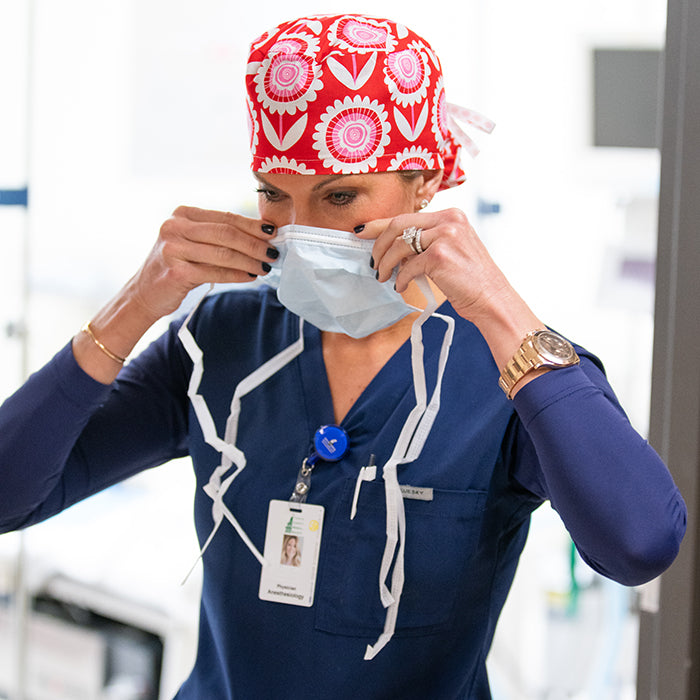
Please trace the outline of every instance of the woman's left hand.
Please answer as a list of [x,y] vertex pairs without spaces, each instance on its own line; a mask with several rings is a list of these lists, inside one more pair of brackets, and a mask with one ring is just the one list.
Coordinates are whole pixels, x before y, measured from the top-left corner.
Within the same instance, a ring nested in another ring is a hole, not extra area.
[[[510,284],[493,260],[464,213],[456,208],[441,211],[400,215],[391,219],[380,219],[369,222],[357,236],[364,239],[374,239],[373,259],[380,283],[389,280],[395,267],[399,268],[395,289],[400,293],[404,292],[411,281],[422,275],[428,277],[446,297],[457,313],[477,326],[489,344],[497,366],[502,367],[517,349],[527,332],[545,327]],[[412,227],[420,228],[420,246],[423,252],[416,252],[402,236],[403,232]]]
[[[505,277],[494,262],[464,213],[458,209],[448,209],[442,211],[401,215],[390,219],[380,219],[368,223],[358,237],[365,239],[376,238],[373,250],[374,267],[378,273],[378,281],[383,282],[390,278],[395,267],[399,268],[395,289],[400,293],[405,291],[410,281],[422,275],[429,277],[445,295],[457,312],[467,320],[478,321],[501,297],[506,302],[513,291]],[[402,236],[403,232],[412,227],[419,228],[422,252],[417,253]]]

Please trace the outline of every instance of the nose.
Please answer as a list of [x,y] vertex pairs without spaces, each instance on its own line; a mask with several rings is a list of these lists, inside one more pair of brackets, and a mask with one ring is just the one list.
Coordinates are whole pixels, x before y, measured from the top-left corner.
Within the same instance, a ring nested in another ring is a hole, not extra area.
[[312,209],[309,205],[302,201],[294,201],[290,208],[289,215],[290,219],[289,223],[304,226],[318,226],[317,216],[314,216]]
[[286,202],[284,207],[278,208],[275,212],[274,223],[277,228],[281,227],[285,225],[294,224],[312,226],[319,224],[314,222],[315,218],[311,210],[311,207],[301,202],[296,201],[291,198]]

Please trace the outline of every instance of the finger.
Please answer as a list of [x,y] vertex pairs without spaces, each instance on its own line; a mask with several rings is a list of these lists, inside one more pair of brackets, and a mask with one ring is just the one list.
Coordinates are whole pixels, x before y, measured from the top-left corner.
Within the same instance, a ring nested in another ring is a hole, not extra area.
[[[423,252],[431,245],[435,232],[430,226],[431,222],[429,218],[423,218],[417,221],[415,217],[410,218],[411,225],[399,230],[395,220],[386,230],[386,235],[382,234],[382,240],[377,246],[378,250],[375,264],[378,274],[378,280],[383,282],[390,278],[394,269],[399,265],[404,266],[412,259],[419,255],[415,245],[416,236],[420,235],[420,244]],[[412,227],[420,230],[420,234],[416,234],[408,239],[404,238],[404,232]],[[405,221],[398,226],[401,226],[407,222]]]
[[268,253],[266,259],[262,260],[235,249],[227,246],[215,245],[206,242],[202,243],[187,241],[164,246],[164,257],[196,265],[202,265],[221,269],[242,271],[254,276],[267,274],[271,268],[271,261],[276,257]]
[[275,233],[275,227],[270,223],[231,212],[204,209],[188,206],[179,206],[173,213],[173,218],[202,223],[206,223],[227,226],[265,240]]
[[185,231],[185,237],[192,242],[207,245],[218,249],[214,254],[226,260],[229,252],[236,252],[259,261],[275,261],[279,256],[279,252],[269,241],[257,237],[246,230],[223,223],[189,223]]
[[422,228],[421,241],[424,249],[425,230],[431,227],[435,219],[434,215],[428,214],[406,214],[389,219],[378,219],[366,224],[361,232],[357,233],[358,237],[365,239],[375,239],[372,258],[372,265],[379,273],[379,278],[382,282],[389,278],[393,269],[405,258],[416,254],[416,250],[411,246],[411,242],[402,238],[404,231],[411,227],[418,227]]
[[[393,268],[389,268],[388,277],[382,269],[382,265],[387,252],[394,242],[396,226],[395,219],[378,219],[367,223],[359,231],[356,227],[355,232],[358,237],[364,239],[374,239],[374,243],[372,251],[372,256],[370,260],[370,266],[377,271],[377,278],[384,282],[390,275]],[[386,264],[383,269],[386,270]]]
[[176,288],[188,291],[203,284],[216,283],[239,283],[250,282],[259,276],[240,269],[234,269],[204,264],[199,264],[181,260],[173,262],[169,268],[166,276]]
[[404,258],[400,267],[395,282],[395,288],[397,292],[402,293],[406,290],[410,282],[420,276],[425,275],[429,276],[426,269],[426,263],[422,256],[418,256],[414,254],[413,257]]
[[[226,267],[233,266],[238,258],[232,253],[240,253],[263,264],[276,260],[279,256],[278,251],[267,241],[252,235],[256,233],[260,222],[236,215],[225,216],[220,212],[205,212],[201,217],[208,221],[198,221],[188,218],[183,214],[191,214],[189,210],[172,217],[161,226],[161,238],[173,258],[188,259],[187,247],[194,244],[209,246],[209,249],[200,250],[198,254],[191,253],[196,261],[211,264],[222,264]],[[260,274],[260,265],[256,265],[256,274]],[[200,215],[205,210],[196,210]]]
[[391,223],[393,219],[376,219],[354,229],[355,235],[359,238],[367,240],[375,240],[372,257],[373,267],[377,268],[378,263],[391,241],[388,241],[385,245],[382,235],[387,229]]

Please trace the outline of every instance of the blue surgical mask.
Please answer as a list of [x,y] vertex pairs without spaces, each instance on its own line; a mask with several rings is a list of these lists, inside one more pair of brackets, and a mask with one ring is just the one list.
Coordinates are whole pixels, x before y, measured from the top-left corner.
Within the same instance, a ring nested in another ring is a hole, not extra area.
[[363,337],[391,325],[415,310],[394,289],[394,278],[384,283],[378,282],[370,265],[373,241],[358,239],[354,233],[292,224],[280,228],[271,242],[279,251],[280,255],[273,268],[261,281],[277,288],[277,296],[285,307],[321,330],[343,333],[355,338]]

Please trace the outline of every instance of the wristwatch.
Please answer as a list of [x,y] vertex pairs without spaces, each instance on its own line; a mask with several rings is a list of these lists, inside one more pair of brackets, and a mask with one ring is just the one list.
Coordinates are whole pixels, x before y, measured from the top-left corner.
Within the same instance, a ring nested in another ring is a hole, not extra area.
[[560,335],[549,330],[537,330],[527,334],[518,350],[505,366],[501,373],[499,384],[509,399],[516,384],[529,372],[541,368],[558,369],[578,364],[580,360],[571,343]]

